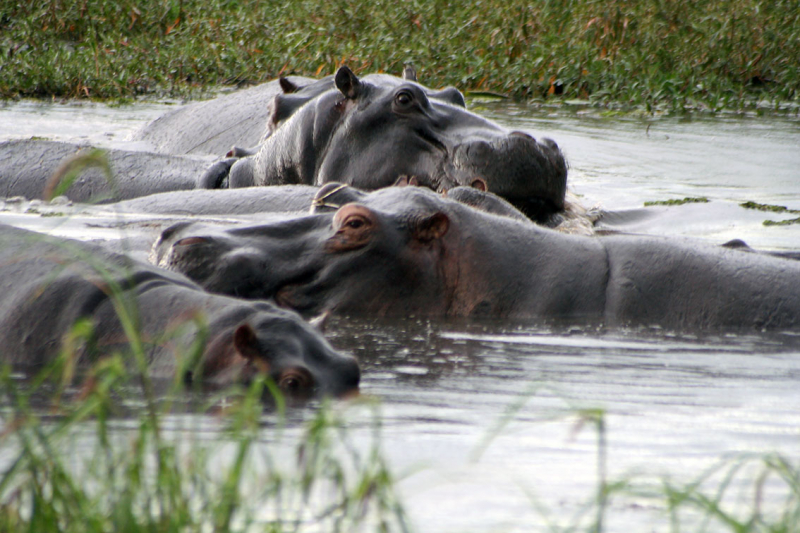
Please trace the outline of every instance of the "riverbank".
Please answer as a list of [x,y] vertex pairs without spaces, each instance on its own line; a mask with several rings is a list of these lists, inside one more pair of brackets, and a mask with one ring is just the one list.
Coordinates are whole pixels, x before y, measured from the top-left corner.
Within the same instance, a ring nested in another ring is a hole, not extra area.
[[431,86],[453,85],[466,92],[494,93],[519,99],[552,101],[582,99],[592,104],[655,111],[742,109],[766,102],[775,107],[800,100],[800,15],[793,0],[762,0],[665,3],[655,0],[630,3],[619,0],[529,4],[522,0],[477,3],[466,7],[439,0],[397,3],[381,0],[368,4],[351,0],[335,2],[291,1],[277,4],[211,0],[143,0],[135,5],[106,1],[50,0],[34,4],[0,0],[0,98],[35,97],[122,99],[137,97],[198,97],[211,87],[247,85],[290,74],[317,76],[331,74],[338,65],[346,63],[358,73],[381,71],[399,74],[406,63],[415,64],[422,82]]

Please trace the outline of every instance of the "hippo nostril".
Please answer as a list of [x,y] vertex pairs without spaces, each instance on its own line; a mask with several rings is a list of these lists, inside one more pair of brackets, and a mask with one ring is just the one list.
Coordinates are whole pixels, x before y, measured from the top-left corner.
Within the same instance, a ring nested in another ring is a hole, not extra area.
[[519,131],[512,131],[510,135],[523,137],[531,139],[535,138],[531,135],[525,132]]

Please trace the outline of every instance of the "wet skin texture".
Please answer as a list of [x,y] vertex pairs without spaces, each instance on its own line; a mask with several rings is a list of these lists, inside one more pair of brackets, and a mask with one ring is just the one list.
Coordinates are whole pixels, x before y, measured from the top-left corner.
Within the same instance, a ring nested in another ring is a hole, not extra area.
[[[75,202],[98,202],[124,200],[162,192],[194,189],[208,165],[207,161],[178,156],[123,150],[109,150],[105,152],[113,178],[112,184],[106,175],[99,167],[84,168],[65,195]],[[74,159],[91,152],[92,147],[78,144],[41,140],[30,139],[0,142],[0,197],[24,196],[29,199],[50,199],[49,191],[56,183],[53,179],[54,174],[63,174],[67,164]]]
[[391,186],[402,176],[414,176],[420,185],[441,191],[482,181],[490,191],[508,200],[532,219],[542,220],[563,209],[567,175],[566,163],[556,144],[547,138],[539,142],[526,133],[508,130],[465,109],[463,97],[454,88],[432,91],[413,80],[384,75],[369,75],[359,80],[347,67],[341,67],[334,76],[274,97],[264,139],[254,150],[233,150],[246,157],[228,159],[212,167],[202,181],[206,187],[215,188],[227,177],[229,187],[286,184],[322,184],[334,180],[368,190]]
[[[402,78],[380,74],[358,78],[345,66],[334,75],[317,81],[301,78],[283,79],[209,101],[194,103],[164,115],[144,128],[133,138],[132,150],[107,150],[114,182],[112,187],[98,169],[85,169],[66,194],[72,201],[119,201],[166,191],[286,184],[317,185],[336,180],[368,190],[389,186],[405,175],[413,178],[421,185],[440,191],[478,183],[512,203],[534,221],[545,223],[564,209],[567,174],[566,162],[556,143],[548,139],[537,140],[523,132],[511,131],[466,110],[462,94],[454,88],[431,90],[417,83],[413,73]],[[52,174],[84,146],[37,140],[0,142],[0,197],[20,195],[30,199],[47,197],[46,188]],[[234,144],[249,146],[258,143],[255,148],[233,148],[229,157],[210,166],[203,156],[224,154]]]
[[168,229],[154,248],[153,259],[162,266],[183,272],[209,290],[249,297],[274,298],[280,305],[311,315],[327,311],[343,314],[392,315],[534,317],[572,321],[599,321],[609,326],[648,325],[682,329],[729,328],[800,329],[800,266],[798,262],[676,239],[622,235],[597,238],[561,234],[551,230],[482,212],[416,187],[377,190],[358,203],[345,204],[334,213],[313,215],[275,224],[221,230],[185,225]]
[[[125,298],[135,299],[150,372],[156,377],[172,377],[180,371],[184,380],[219,386],[236,382],[247,383],[259,374],[267,373],[290,398],[303,399],[316,395],[339,395],[358,389],[359,370],[354,358],[336,353],[317,331],[295,314],[266,302],[246,301],[208,293],[184,277],[149,266],[77,241],[53,238],[0,224],[0,331],[1,361],[25,368],[38,368],[57,357],[65,338],[79,319],[89,319],[95,329],[90,339],[79,349],[79,363],[89,363],[99,357],[126,348],[128,342],[118,316],[110,287],[117,285]],[[196,364],[182,365],[177,356],[185,356],[198,337],[198,324],[194,317],[207,324],[207,343]],[[106,277],[101,276],[95,266],[109,272]],[[177,332],[165,339],[164,331]]]

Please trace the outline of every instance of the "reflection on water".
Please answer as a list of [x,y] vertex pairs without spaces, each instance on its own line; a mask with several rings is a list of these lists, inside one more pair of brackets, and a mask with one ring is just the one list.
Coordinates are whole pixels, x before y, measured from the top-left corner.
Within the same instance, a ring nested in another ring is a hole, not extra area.
[[[700,337],[656,331],[609,331],[542,328],[531,324],[399,322],[348,319],[337,321],[330,335],[335,346],[357,355],[364,367],[362,392],[382,398],[384,446],[395,467],[401,471],[423,465],[424,469],[400,484],[413,517],[424,517],[423,531],[495,531],[504,524],[520,531],[542,521],[528,495],[535,494],[538,502],[551,509],[556,522],[568,519],[593,497],[596,480],[597,434],[589,423],[579,430],[579,409],[603,408],[608,438],[608,470],[612,480],[636,473],[638,480],[665,474],[688,481],[723,457],[731,458],[741,453],[779,451],[796,460],[800,435],[800,337],[792,335],[729,335]],[[665,523],[655,509],[643,508],[632,514],[630,499],[611,509],[609,525]],[[511,420],[494,434],[496,426],[516,404]],[[474,457],[491,434],[493,438],[477,462]]]
[[[580,416],[582,408],[605,410],[608,472],[611,480],[635,474],[637,480],[665,474],[686,483],[720,460],[744,453],[778,452],[800,462],[800,337],[791,334],[691,335],[652,330],[606,331],[588,327],[565,328],[520,322],[433,322],[410,319],[399,322],[336,318],[327,333],[335,347],[358,356],[363,368],[363,393],[381,398],[383,449],[396,474],[412,518],[419,531],[528,531],[549,521],[564,527],[595,494],[598,453],[597,430]],[[737,204],[748,200],[800,209],[800,122],[795,118],[768,117],[658,118],[606,118],[594,112],[552,112],[505,104],[476,104],[474,108],[512,127],[555,138],[569,157],[571,186],[588,205],[598,203],[617,214],[620,231],[688,235],[718,242],[741,237],[754,247],[796,249],[800,246],[800,225],[767,228],[762,221],[792,216],[746,210]],[[156,116],[164,108],[15,104],[0,108],[0,139],[32,135],[116,145],[138,125]],[[633,496],[611,500],[608,530],[668,531],[670,527],[662,507],[645,498]],[[107,224],[91,230],[91,220],[74,225],[7,211],[0,219],[42,230],[94,238],[114,229]],[[354,408],[350,414],[354,442],[368,441],[374,426],[369,415]],[[703,196],[711,203],[639,210],[645,201]],[[191,423],[213,437],[218,426],[200,421]],[[294,411],[289,433],[306,417],[303,410]],[[264,440],[270,441],[273,419],[265,415]],[[765,492],[765,507],[778,500],[778,495]]]

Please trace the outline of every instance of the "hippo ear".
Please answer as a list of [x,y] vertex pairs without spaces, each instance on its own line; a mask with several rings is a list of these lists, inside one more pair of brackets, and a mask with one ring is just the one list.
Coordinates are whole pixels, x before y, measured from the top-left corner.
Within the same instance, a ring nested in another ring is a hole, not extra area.
[[414,239],[423,243],[427,243],[440,238],[446,234],[449,228],[449,218],[442,211],[418,221],[412,231]]
[[283,122],[289,118],[299,109],[309,101],[311,97],[302,97],[298,95],[289,95],[279,94],[275,96],[270,104],[269,115],[267,123],[267,128],[271,133]]
[[408,64],[404,67],[402,74],[402,79],[409,81],[417,82],[417,74],[415,69],[412,65]]
[[249,324],[245,323],[235,329],[233,340],[236,351],[243,357],[248,360],[263,359],[259,349],[258,337],[252,327]]
[[470,184],[470,187],[478,190],[484,192],[488,192],[488,186],[485,180],[481,178],[475,177]]
[[286,78],[280,76],[279,80],[279,84],[284,94],[289,94],[297,92],[300,88],[292,82]]
[[402,175],[397,179],[393,185],[397,187],[412,186],[419,186],[419,182],[417,176],[412,176]]
[[336,73],[334,80],[336,88],[348,99],[356,99],[361,91],[361,83],[354,73],[346,66],[341,66]]

